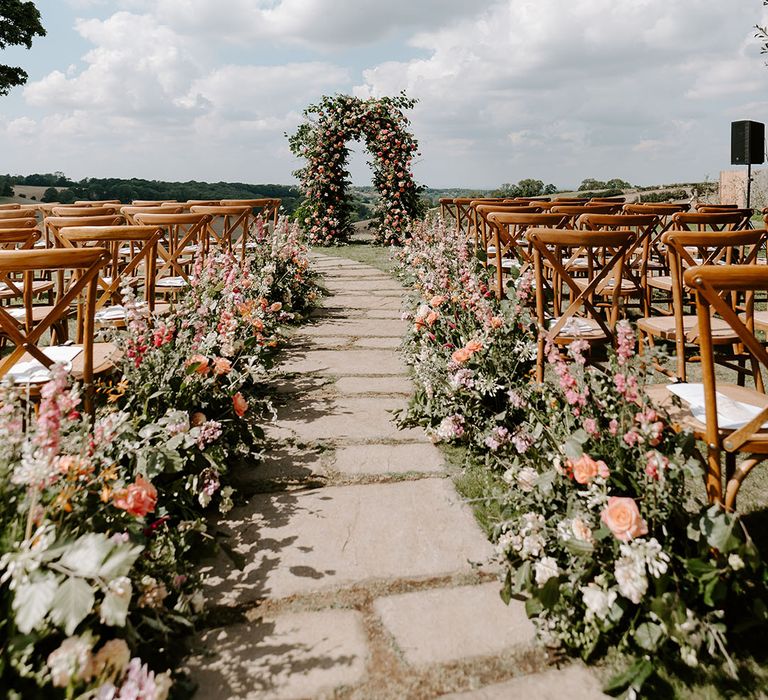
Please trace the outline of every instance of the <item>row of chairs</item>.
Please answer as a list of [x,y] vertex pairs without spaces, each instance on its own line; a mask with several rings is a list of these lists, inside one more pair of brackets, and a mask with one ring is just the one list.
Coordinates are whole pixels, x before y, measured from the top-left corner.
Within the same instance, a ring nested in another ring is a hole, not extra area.
[[[12,215],[28,211],[21,207],[4,205],[0,211],[0,378],[28,385],[33,396],[50,377],[49,369],[54,362],[63,361],[75,377],[90,385],[95,375],[112,371],[118,350],[110,343],[95,343],[95,334],[101,327],[126,325],[126,311],[121,304],[121,291],[126,285],[135,289],[146,314],[167,312],[173,299],[186,289],[197,254],[205,255],[214,250],[233,251],[236,245],[244,257],[252,247],[247,238],[254,227],[259,228],[266,213],[274,223],[280,200],[240,200],[235,202],[139,203],[126,207],[112,201],[62,207],[44,205],[43,220]],[[68,338],[74,320],[74,343]]]
[[[662,340],[675,350],[673,366],[656,366],[677,383],[652,387],[648,392],[671,408],[680,424],[690,427],[705,444],[707,468],[706,487],[710,500],[734,509],[739,486],[754,466],[768,457],[768,404],[763,373],[768,366],[768,355],[759,334],[768,331],[768,311],[764,309],[768,287],[767,230],[752,228],[753,211],[731,206],[700,205],[693,211],[686,205],[611,204],[615,209],[606,212],[601,202],[563,203],[548,202],[544,208],[530,202],[466,202],[466,213],[460,214],[463,234],[472,239],[489,266],[495,267],[496,294],[504,296],[507,271],[513,267],[533,270],[536,314],[540,330],[535,378],[543,382],[547,344],[563,347],[579,339],[590,343],[590,361],[600,364],[602,347],[616,343],[616,324],[620,318],[634,318],[644,344],[651,346]],[[700,364],[702,385],[687,385],[691,360]],[[749,417],[735,422],[723,419],[724,405]],[[717,376],[716,368],[725,366],[735,377],[734,383],[725,383]],[[670,397],[676,392],[689,402],[688,410],[673,406]],[[744,459],[737,460],[738,453],[748,453]]]

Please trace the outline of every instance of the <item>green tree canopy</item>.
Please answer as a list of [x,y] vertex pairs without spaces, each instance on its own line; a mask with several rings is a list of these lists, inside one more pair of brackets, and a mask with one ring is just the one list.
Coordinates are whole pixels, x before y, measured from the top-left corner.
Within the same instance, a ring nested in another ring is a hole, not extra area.
[[[27,49],[31,48],[33,37],[38,36],[45,36],[46,32],[41,23],[40,14],[33,2],[20,0],[3,0],[0,4],[0,50],[10,46],[24,45]],[[25,83],[29,75],[21,68],[0,64],[0,96],[7,94],[11,88]]]

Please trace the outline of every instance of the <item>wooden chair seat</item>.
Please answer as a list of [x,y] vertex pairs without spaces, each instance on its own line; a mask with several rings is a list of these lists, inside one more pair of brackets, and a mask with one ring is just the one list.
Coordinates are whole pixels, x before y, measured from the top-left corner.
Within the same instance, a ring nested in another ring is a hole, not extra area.
[[[119,349],[112,343],[107,342],[101,343],[93,342],[93,375],[95,376],[112,372],[115,368],[122,355]],[[70,345],[66,347],[80,348],[81,352],[71,361],[71,367],[68,373],[76,380],[83,380],[85,373],[85,353],[82,345]],[[35,394],[49,379],[29,383]],[[16,364],[28,362],[34,359],[30,354],[24,353]],[[40,349],[45,351],[45,347]]]
[[[640,330],[659,338],[673,342],[677,339],[675,326],[677,322],[673,316],[655,317],[637,319],[637,323]],[[711,318],[712,336],[714,344],[732,344],[739,338],[728,323],[716,317]],[[697,342],[699,338],[697,317],[693,315],[686,315],[682,317],[685,340],[689,342]]]
[[[619,295],[620,294],[625,296],[640,293],[641,289],[632,279],[621,278]],[[615,283],[614,279],[606,279],[596,287],[595,293],[600,295],[613,294]],[[574,282],[579,289],[584,290],[589,285],[589,281],[585,278],[575,278]]]
[[[33,282],[32,287],[32,292],[33,296],[47,292],[52,290],[54,286],[54,282],[49,280],[38,280]],[[22,296],[13,289],[14,288],[8,286],[8,284],[0,282],[0,299],[5,299],[16,298]]]
[[[605,342],[609,338],[595,319],[580,317],[571,317],[566,323],[564,327],[553,340],[559,344],[568,344],[576,340],[585,340],[589,342]],[[559,319],[559,317],[554,319],[550,323],[550,327],[553,327]]]
[[647,277],[647,283],[650,287],[667,292],[671,292],[673,288],[673,278],[669,275],[661,275],[657,276],[651,276]]
[[[681,406],[670,391],[668,384],[655,384],[645,386],[645,391],[655,405],[665,410],[677,430],[689,429],[693,431],[697,439],[706,440],[706,423],[694,416],[689,407],[683,400]],[[739,386],[731,383],[717,382],[717,393],[722,395],[734,401],[752,405],[762,409],[768,407],[768,395],[759,392],[752,388]],[[768,454],[768,429],[762,429],[751,435],[744,448],[752,452],[760,454]],[[719,428],[718,433],[721,439],[736,431],[733,429],[727,429]]]

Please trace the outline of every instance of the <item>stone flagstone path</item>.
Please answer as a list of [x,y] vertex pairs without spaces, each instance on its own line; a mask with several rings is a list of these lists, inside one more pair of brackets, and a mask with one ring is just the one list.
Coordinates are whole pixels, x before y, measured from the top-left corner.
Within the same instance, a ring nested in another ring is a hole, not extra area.
[[520,698],[586,700],[602,697],[598,683],[583,666],[549,669],[544,653],[532,644],[533,630],[519,601],[507,606],[499,599],[496,573],[484,565],[493,550],[453,486],[439,450],[426,440],[421,430],[396,430],[390,411],[405,406],[412,387],[396,349],[407,326],[400,319],[403,289],[392,277],[369,266],[341,258],[315,254],[314,261],[330,293],[311,324],[298,331],[282,368],[278,420],[269,436],[276,442],[265,464],[238,476],[242,487],[254,494],[246,505],[235,509],[219,523],[242,560],[243,569],[222,555],[206,568],[206,594],[211,608],[210,625],[199,639],[200,652],[188,661],[200,700],[232,698],[323,698],[386,699],[447,697],[465,700]]

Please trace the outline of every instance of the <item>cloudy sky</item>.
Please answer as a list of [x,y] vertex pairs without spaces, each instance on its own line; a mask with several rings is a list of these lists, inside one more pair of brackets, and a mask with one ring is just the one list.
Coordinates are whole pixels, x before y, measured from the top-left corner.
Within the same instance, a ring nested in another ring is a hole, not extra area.
[[[492,187],[531,176],[566,187],[587,178],[621,177],[639,185],[716,177],[729,166],[730,121],[740,119],[768,120],[768,70],[752,25],[768,22],[761,0],[293,0],[39,0],[47,35],[31,48],[0,51],[0,63],[24,66],[30,82],[0,100],[0,172],[24,173],[60,170],[73,177],[132,177],[290,183],[298,163],[290,154],[284,133],[294,130],[306,105],[332,92],[377,96],[405,91],[420,101],[411,118],[423,153],[415,168],[418,180],[431,186]],[[352,162],[353,180],[362,185],[370,179],[361,145]]]

